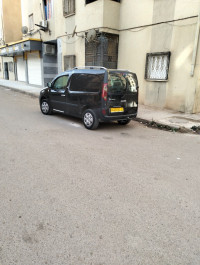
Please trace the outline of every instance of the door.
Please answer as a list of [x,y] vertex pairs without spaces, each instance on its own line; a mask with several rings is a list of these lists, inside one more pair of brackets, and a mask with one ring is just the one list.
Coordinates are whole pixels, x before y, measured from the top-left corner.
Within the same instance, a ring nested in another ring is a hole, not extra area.
[[26,66],[26,62],[23,58],[23,56],[19,57],[17,57],[17,80],[20,81],[26,82],[26,71],[25,73]]
[[53,110],[64,113],[67,113],[66,101],[67,85],[69,76],[68,75],[64,75],[59,77],[52,83],[52,85],[50,89],[50,100]]
[[4,78],[7,80],[9,80],[9,75],[8,66],[8,62],[5,62],[4,65]]
[[132,73],[128,72],[123,72],[117,71],[115,72],[110,72],[108,76],[108,89],[107,110],[107,115],[112,116],[121,116],[126,115],[133,114],[137,113],[138,99],[138,83],[136,75]]
[[98,73],[91,74],[90,72],[86,73],[87,72],[83,73],[79,73],[71,75],[70,85],[68,89],[67,102],[68,108],[71,115],[77,116],[81,116],[83,111],[84,107],[96,109],[101,107],[101,93],[100,93],[102,89],[104,76],[104,73],[102,73],[96,74]]
[[42,75],[41,71],[42,71],[41,63],[41,59],[39,53],[40,52],[34,52],[32,53],[28,53],[27,57],[28,71],[28,76],[29,84],[38,85],[42,86]]

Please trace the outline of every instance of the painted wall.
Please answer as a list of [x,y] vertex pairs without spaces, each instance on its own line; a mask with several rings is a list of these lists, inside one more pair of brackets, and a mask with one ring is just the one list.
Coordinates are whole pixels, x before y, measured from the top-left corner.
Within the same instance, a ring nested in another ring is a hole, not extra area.
[[2,4],[2,0],[0,0],[0,47],[4,44],[3,41],[3,19]]
[[[198,58],[194,77],[190,76],[193,48],[197,22],[197,18],[190,18],[190,19],[146,27],[120,32],[119,55],[119,59],[118,68],[127,68],[137,73],[140,87],[140,103],[155,107],[168,108],[185,112],[194,112],[199,111],[200,107],[199,98],[200,98],[199,77],[199,62],[200,48],[198,54]],[[149,0],[144,3],[138,3],[138,1],[127,0],[121,2],[120,25],[120,29],[130,28],[136,26],[140,26],[192,16],[198,16],[200,5],[200,1],[172,0],[165,1],[161,0]],[[145,73],[146,53],[161,52],[166,52],[171,51],[170,67],[169,72],[169,78],[167,82],[151,82],[144,80]],[[146,8],[142,10],[142,5]]]
[[17,40],[21,40],[22,36],[21,29],[22,24],[21,19],[21,1],[19,0],[12,0],[6,1],[8,0],[4,0],[2,1],[3,17],[3,29],[4,39],[6,43],[11,42],[13,42]]

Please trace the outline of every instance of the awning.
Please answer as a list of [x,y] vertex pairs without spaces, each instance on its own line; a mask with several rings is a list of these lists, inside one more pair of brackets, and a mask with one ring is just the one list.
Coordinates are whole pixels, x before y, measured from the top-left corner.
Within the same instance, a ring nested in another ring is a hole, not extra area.
[[41,51],[42,49],[42,41],[38,39],[34,39],[28,38],[30,39],[21,40],[17,42],[12,43],[8,43],[7,45],[0,47],[0,56],[6,56],[13,57],[11,56],[21,55],[25,52],[32,51]]

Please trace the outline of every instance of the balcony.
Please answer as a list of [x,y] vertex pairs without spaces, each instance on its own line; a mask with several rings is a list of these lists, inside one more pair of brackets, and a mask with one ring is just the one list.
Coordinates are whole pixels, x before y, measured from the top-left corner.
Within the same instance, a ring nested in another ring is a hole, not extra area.
[[108,28],[116,30],[119,29],[120,4],[119,2],[108,0],[98,0],[87,4],[86,5],[84,0],[81,4],[77,6],[75,22],[77,26],[78,24],[78,31],[84,31],[93,28],[99,29]]

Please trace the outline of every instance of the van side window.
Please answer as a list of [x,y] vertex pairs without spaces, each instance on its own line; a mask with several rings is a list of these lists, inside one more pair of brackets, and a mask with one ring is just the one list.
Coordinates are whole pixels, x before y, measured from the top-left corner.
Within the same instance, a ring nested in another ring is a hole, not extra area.
[[71,82],[70,89],[72,91],[76,91],[93,92],[97,92],[101,90],[102,88],[104,76],[104,74],[73,74],[71,78]]
[[69,76],[62,76],[58,78],[57,78],[54,83],[53,85],[53,89],[57,91],[58,92],[62,93],[65,92],[65,91],[68,81]]

